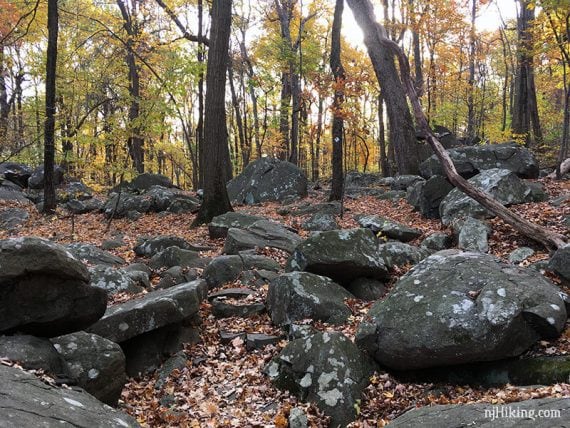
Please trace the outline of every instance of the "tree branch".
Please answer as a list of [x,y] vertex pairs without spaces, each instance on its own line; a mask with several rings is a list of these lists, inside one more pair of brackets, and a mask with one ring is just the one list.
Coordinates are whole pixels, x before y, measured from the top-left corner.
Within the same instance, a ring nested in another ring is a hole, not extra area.
[[190,33],[188,31],[170,7],[167,6],[163,0],[155,0],[157,4],[161,7],[170,18],[174,22],[181,32],[184,38],[190,41],[195,42],[201,43],[207,46],[210,44],[208,38],[204,37],[197,36]]

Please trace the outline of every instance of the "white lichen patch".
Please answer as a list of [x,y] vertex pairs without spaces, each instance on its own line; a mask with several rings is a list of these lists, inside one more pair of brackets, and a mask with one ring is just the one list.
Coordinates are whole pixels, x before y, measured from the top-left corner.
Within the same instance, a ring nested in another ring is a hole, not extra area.
[[560,307],[559,306],[555,304],[551,304],[550,306],[553,310],[560,311]]
[[129,329],[129,325],[127,323],[123,322],[119,324],[119,327],[118,325],[120,331],[125,331]]
[[457,304],[452,304],[452,309],[454,314],[463,314],[469,311],[474,305],[473,301],[466,299],[463,300]]
[[499,288],[496,292],[499,296],[504,297],[506,296],[506,292],[505,288]]
[[332,407],[333,407],[337,405],[339,401],[343,401],[343,394],[336,388],[333,389],[325,392],[323,391],[319,391],[318,396],[324,401],[327,406]]
[[73,406],[78,407],[85,408],[85,407],[81,402],[71,399],[67,397],[63,397],[64,401],[65,401]]
[[430,311],[428,311],[424,314],[426,314],[426,316],[433,316],[433,313]]
[[89,379],[96,379],[99,375],[100,372],[97,369],[93,368],[88,371],[88,375]]
[[306,373],[305,375],[300,381],[299,385],[304,388],[306,388],[312,385],[312,376],[310,373]]
[[556,323],[554,318],[550,317],[548,317],[547,320],[548,323],[552,325],[556,325],[554,324]]
[[419,302],[425,297],[423,295],[419,295],[414,297],[414,302],[418,303]]

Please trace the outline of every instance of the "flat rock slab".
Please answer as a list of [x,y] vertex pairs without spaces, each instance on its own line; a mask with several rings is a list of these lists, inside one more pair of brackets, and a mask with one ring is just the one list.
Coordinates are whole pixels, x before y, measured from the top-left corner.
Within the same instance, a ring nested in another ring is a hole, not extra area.
[[250,249],[267,247],[280,249],[285,251],[291,253],[302,240],[300,236],[286,227],[278,223],[266,220],[259,220],[244,230],[233,228],[229,229],[223,251],[226,254],[237,254],[241,251]]
[[229,289],[224,289],[213,293],[209,293],[208,300],[212,300],[216,298],[242,298],[246,297],[255,293],[254,291],[248,288],[227,288]]
[[98,335],[118,343],[165,326],[180,322],[191,317],[197,313],[201,302],[206,294],[207,288],[206,281],[197,280],[169,288],[148,293],[144,297],[113,306],[108,308],[103,317],[97,323],[90,327],[87,331]]
[[135,419],[102,403],[86,392],[63,388],[56,388],[43,383],[33,375],[16,368],[0,365],[0,426],[9,428],[32,427],[45,427],[52,428],[69,426],[85,428],[117,428],[140,427]]
[[[570,398],[546,398],[509,403],[508,405],[495,405],[488,403],[478,403],[463,405],[439,405],[410,410],[390,423],[388,427],[417,428],[464,427],[501,428],[543,428],[566,427],[570,416]],[[560,416],[556,418],[538,417],[540,410],[552,415],[552,411],[557,411]],[[519,417],[508,417],[510,409],[518,412]],[[531,411],[534,417],[528,416]],[[524,412],[527,416],[520,416]]]
[[246,318],[263,313],[267,309],[263,303],[242,304],[236,305],[227,303],[218,299],[212,299],[212,314],[217,318],[222,318],[237,317]]
[[229,228],[245,229],[257,221],[265,219],[262,217],[239,212],[228,212],[221,215],[214,217],[208,225],[208,229],[210,238],[215,239],[226,238]]
[[83,261],[92,265],[109,265],[107,266],[121,265],[125,263],[123,259],[99,248],[91,244],[78,243],[74,243],[67,246],[68,251],[72,254],[79,260]]

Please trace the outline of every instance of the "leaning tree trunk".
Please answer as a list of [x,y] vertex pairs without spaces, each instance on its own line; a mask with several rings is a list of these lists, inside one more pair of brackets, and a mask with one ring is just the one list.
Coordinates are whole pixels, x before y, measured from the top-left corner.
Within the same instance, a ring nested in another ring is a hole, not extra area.
[[[499,217],[523,235],[542,244],[549,250],[555,250],[566,244],[566,238],[562,235],[552,232],[545,228],[530,222],[521,216],[507,208],[488,194],[480,189],[475,187],[465,179],[459,175],[448,153],[431,130],[417,95],[412,81],[408,59],[400,47],[385,36],[386,32],[381,24],[376,23],[377,28],[378,40],[383,48],[392,52],[398,58],[400,69],[401,79],[406,90],[414,111],[415,118],[418,126],[437,156],[450,182],[468,196],[475,200],[492,213]],[[360,13],[355,16],[360,16],[368,10],[372,10],[371,0],[347,0],[352,8],[360,8]]]

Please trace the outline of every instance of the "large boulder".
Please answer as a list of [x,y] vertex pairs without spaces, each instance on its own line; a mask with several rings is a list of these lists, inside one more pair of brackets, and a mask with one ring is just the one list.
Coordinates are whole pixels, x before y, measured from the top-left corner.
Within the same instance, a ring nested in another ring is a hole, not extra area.
[[355,297],[342,287],[325,277],[305,272],[291,272],[279,276],[270,283],[267,298],[267,307],[274,325],[288,325],[296,321],[300,321],[308,318],[334,324],[340,324],[346,321],[351,314],[351,310],[344,304],[344,299]]
[[288,391],[302,400],[315,403],[325,414],[331,417],[330,427],[345,426],[357,417],[356,405],[361,398],[362,390],[366,387],[375,368],[373,363],[346,337],[340,333],[319,333],[291,341],[268,365],[265,370],[272,381],[278,388]]
[[537,272],[507,264],[490,255],[452,250],[445,250],[431,256],[421,262],[399,280],[384,301],[376,303],[368,313],[371,320],[361,323],[357,333],[357,344],[371,354],[380,364],[399,370],[406,370],[483,361],[491,361],[520,355],[540,338],[555,338],[563,330],[567,317],[565,306],[557,288]]
[[154,269],[167,268],[178,266],[185,268],[192,267],[194,268],[199,267],[204,267],[207,263],[207,259],[200,258],[199,252],[183,249],[177,246],[173,246],[165,249],[154,255],[149,262],[149,266]]
[[548,267],[566,281],[570,281],[570,245],[567,245],[560,248],[554,253],[549,261]]
[[286,271],[305,271],[331,278],[336,282],[342,285],[347,285],[356,278],[367,277],[379,279],[384,279],[387,275],[387,269],[378,252],[378,241],[372,230],[361,228],[354,229],[319,232],[310,237],[297,246],[288,261],[286,267]]
[[94,245],[85,243],[75,243],[67,245],[67,249],[75,258],[91,265],[101,265],[110,266],[121,265],[125,263],[123,259],[99,248]]
[[[484,170],[496,168],[506,169],[513,172],[521,178],[538,178],[539,174],[538,161],[528,149],[515,143],[498,144],[477,146],[469,146],[450,149],[448,153],[452,160],[459,174],[466,178],[470,178]],[[445,173],[437,157],[434,154],[420,165],[420,172],[423,177],[429,178],[435,175],[445,176]]]
[[104,403],[111,405],[116,405],[126,381],[125,362],[125,356],[120,346],[116,343],[96,335],[81,331],[50,339],[54,347],[67,364],[68,375],[76,381],[78,386],[82,388]]
[[[469,179],[469,183],[491,195],[495,199],[505,205],[519,204],[534,201],[534,196],[533,189],[524,181],[511,171],[504,169],[488,169]],[[446,226],[454,220],[470,216],[478,219],[490,217],[490,213],[477,202],[455,187],[442,201],[440,207],[440,213],[442,221]]]
[[210,238],[214,239],[225,238],[230,228],[245,229],[254,224],[256,221],[265,219],[262,217],[239,212],[228,212],[221,215],[214,217],[208,225],[209,234]]
[[17,335],[13,336],[0,336],[0,358],[7,359],[19,363],[24,369],[42,369],[51,375],[62,376],[66,377],[67,371],[65,362],[49,339],[26,335]]
[[208,250],[212,248],[195,246],[190,243],[183,238],[177,236],[167,235],[158,235],[160,236],[139,238],[139,240],[134,248],[135,255],[146,257],[151,257],[170,247],[178,247],[182,249],[195,251]]
[[0,419],[0,427],[47,427],[52,428],[66,426],[89,428],[117,428],[140,427],[135,419],[102,403],[91,395],[81,390],[66,388],[59,388],[48,385],[33,375],[17,368],[0,365]]
[[27,210],[19,208],[8,208],[0,212],[0,230],[4,229],[10,231],[15,229],[28,220],[29,214]]
[[251,204],[269,201],[281,201],[288,197],[303,197],[307,196],[307,179],[304,173],[294,164],[276,159],[264,157],[251,162],[242,173],[230,181],[227,185],[228,194],[231,201],[238,204]]
[[[395,419],[389,426],[395,428],[466,427],[470,426],[484,428],[543,428],[562,427],[566,425],[567,416],[570,411],[570,398],[543,398],[511,403],[507,406],[487,403],[459,404],[430,406],[412,409]],[[557,417],[540,417],[539,414],[550,415],[557,415]]]
[[126,292],[129,293],[140,293],[144,288],[136,278],[137,275],[122,269],[118,269],[104,265],[99,265],[91,268],[89,270],[91,274],[91,284],[95,287],[101,288],[109,294],[114,294]]
[[250,226],[244,229],[229,228],[223,251],[226,254],[237,254],[241,251],[250,249],[267,247],[280,249],[285,251],[291,253],[302,240],[299,235],[281,224],[267,220],[258,220]]
[[203,277],[208,284],[209,288],[214,288],[236,280],[241,277],[244,271],[260,270],[276,272],[280,269],[280,265],[272,259],[263,256],[244,254],[236,255],[223,255],[215,258],[204,268]]
[[403,242],[408,242],[414,240],[422,235],[422,231],[418,229],[412,228],[383,217],[376,215],[357,215],[355,218],[360,226],[372,230],[377,235],[379,235],[389,239],[394,239]]
[[149,190],[152,186],[160,186],[166,188],[173,188],[174,186],[170,179],[165,176],[160,174],[146,173],[142,173],[133,179],[128,185],[129,188],[136,191],[145,191]]
[[4,162],[0,164],[0,177],[3,177],[7,180],[17,185],[21,188],[25,188],[28,184],[28,180],[33,172],[32,168],[23,164],[16,163],[12,162]]
[[[32,173],[28,180],[28,187],[31,189],[43,189],[44,185],[44,166],[38,166]],[[64,169],[57,165],[54,169],[53,181],[55,186],[62,184],[64,180]]]
[[0,182],[0,200],[10,201],[14,201],[25,204],[31,204],[30,200],[26,196],[17,185],[14,184],[10,185],[9,182],[3,181],[5,182]]
[[379,245],[378,252],[387,268],[393,268],[396,266],[402,267],[408,265],[415,265],[425,258],[429,256],[430,253],[428,249],[420,248],[404,243],[394,241]]
[[86,267],[63,247],[44,239],[27,237],[0,241],[0,332],[8,332],[19,331],[34,335],[51,337],[82,329],[92,324],[102,316],[106,307],[107,295],[105,291],[89,285],[89,273]]
[[408,203],[414,207],[418,211],[426,218],[431,218],[436,219],[440,218],[439,207],[441,202],[454,187],[449,182],[446,178],[438,175],[436,175],[425,181],[420,181],[409,187],[406,196]]

